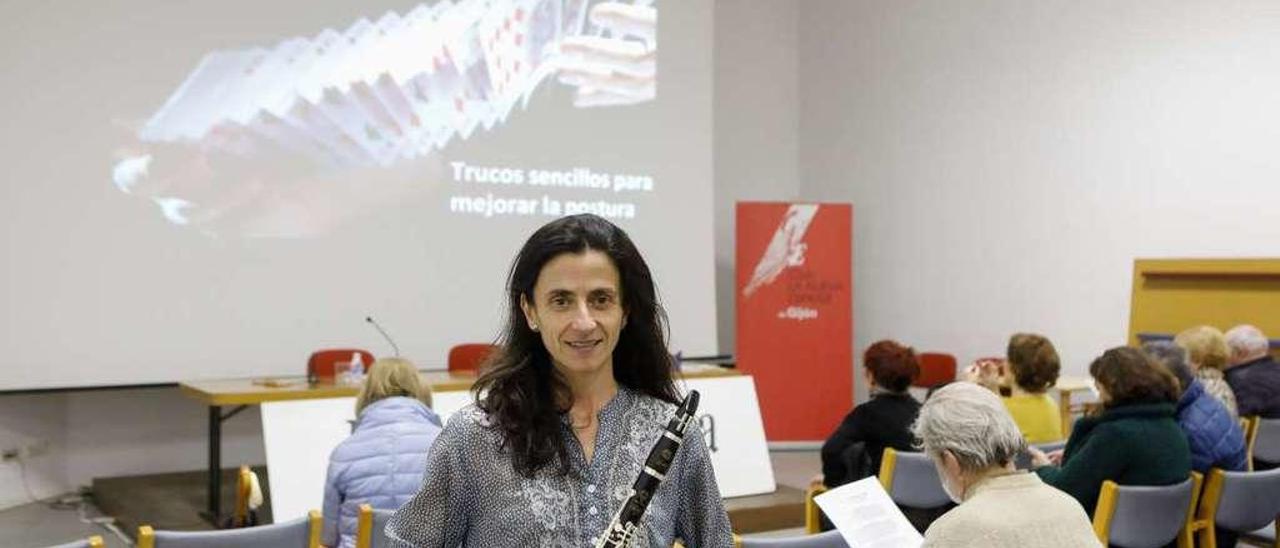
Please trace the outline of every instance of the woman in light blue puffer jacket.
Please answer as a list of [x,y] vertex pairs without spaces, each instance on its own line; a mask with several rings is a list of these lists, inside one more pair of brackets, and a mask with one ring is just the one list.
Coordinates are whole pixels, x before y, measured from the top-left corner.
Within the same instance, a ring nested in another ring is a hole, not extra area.
[[430,407],[431,399],[429,387],[421,383],[417,369],[407,359],[385,358],[373,364],[356,401],[357,418],[351,436],[339,444],[331,453],[325,490],[321,544],[328,547],[353,548],[355,543],[359,504],[369,503],[375,509],[396,510],[416,494],[422,484],[428,453],[442,427],[440,419]]

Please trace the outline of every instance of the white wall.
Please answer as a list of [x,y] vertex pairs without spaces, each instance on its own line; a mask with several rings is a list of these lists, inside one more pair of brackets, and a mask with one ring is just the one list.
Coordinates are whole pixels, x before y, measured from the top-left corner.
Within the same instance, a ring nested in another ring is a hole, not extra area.
[[[92,478],[206,469],[207,465],[207,408],[184,396],[175,388],[99,391],[68,394],[67,401],[67,481],[73,486],[91,483]],[[261,418],[257,406],[251,406],[222,424],[222,463],[224,467],[235,467],[244,464],[260,464],[265,462],[261,433]]]
[[[207,408],[181,395],[177,388],[148,388],[0,396],[0,448],[23,446],[42,438],[49,442],[49,451],[28,461],[26,473],[32,495],[43,498],[70,491],[79,486],[91,484],[93,478],[204,469],[207,465]],[[258,407],[251,407],[223,424],[223,465],[227,467],[265,462]],[[21,466],[14,462],[0,464],[0,510],[29,502],[31,498],[22,483]]]
[[1089,361],[1107,347],[1126,342],[1132,260],[1139,257],[1280,256],[1280,99],[1280,3],[1145,0],[1129,2],[893,1],[820,0],[806,3],[800,18],[801,194],[808,199],[853,201],[855,209],[855,325],[857,351],[880,337],[896,337],[921,349],[951,351],[962,360],[1001,352],[1010,333],[1021,330],[1044,332],[1057,344],[1067,372],[1084,374]]
[[734,204],[738,201],[792,201],[800,195],[798,69],[798,3],[788,1],[718,0],[715,7],[714,106],[715,231],[717,308],[719,350],[733,354],[735,347],[735,288],[734,267],[735,255]]
[[68,453],[66,449],[67,416],[65,402],[66,396],[62,394],[0,396],[0,450],[5,451],[44,442],[48,444],[48,451],[25,460],[0,463],[0,509],[6,508],[30,502],[32,497],[41,498],[67,491],[65,472]]

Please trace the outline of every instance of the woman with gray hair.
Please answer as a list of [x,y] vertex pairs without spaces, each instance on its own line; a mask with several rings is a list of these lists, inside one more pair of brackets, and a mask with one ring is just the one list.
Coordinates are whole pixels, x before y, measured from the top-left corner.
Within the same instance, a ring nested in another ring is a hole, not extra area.
[[960,505],[933,523],[925,533],[924,546],[967,546],[1045,548],[1099,546],[1086,512],[1074,498],[1044,483],[1033,473],[1015,470],[1013,459],[1027,447],[1022,434],[998,397],[988,389],[969,382],[956,382],[941,388],[921,408],[914,430],[924,450],[934,461],[946,492]]
[[1270,354],[1269,341],[1260,329],[1251,325],[1239,325],[1228,330],[1225,335],[1229,352],[1228,368],[1225,373],[1226,380],[1237,398],[1239,416],[1257,415],[1267,418],[1280,418],[1280,366]]

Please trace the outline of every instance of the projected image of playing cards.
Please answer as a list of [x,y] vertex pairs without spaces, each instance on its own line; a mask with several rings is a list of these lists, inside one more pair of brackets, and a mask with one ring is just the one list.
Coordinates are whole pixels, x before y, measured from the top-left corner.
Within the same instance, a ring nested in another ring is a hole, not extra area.
[[211,233],[256,236],[302,236],[327,231],[355,213],[392,200],[423,185],[424,175],[441,172],[439,153],[452,143],[485,138],[528,107],[536,89],[548,80],[570,88],[573,106],[582,108],[630,105],[654,100],[656,92],[656,7],[645,1],[631,3],[578,0],[445,0],[357,21],[343,30],[321,29],[314,36],[285,38],[277,43],[209,52],[199,59],[171,93],[144,119],[134,141],[117,150],[112,180],[121,191],[153,201],[167,220]]

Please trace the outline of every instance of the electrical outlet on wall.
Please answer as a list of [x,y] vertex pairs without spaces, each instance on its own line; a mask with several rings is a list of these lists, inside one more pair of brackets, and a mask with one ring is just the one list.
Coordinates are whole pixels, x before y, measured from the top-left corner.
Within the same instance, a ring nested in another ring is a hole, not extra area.
[[43,438],[35,438],[18,445],[12,445],[0,450],[0,462],[10,462],[16,460],[27,460],[31,458],[40,456],[48,453],[50,449],[50,444],[48,440]]

